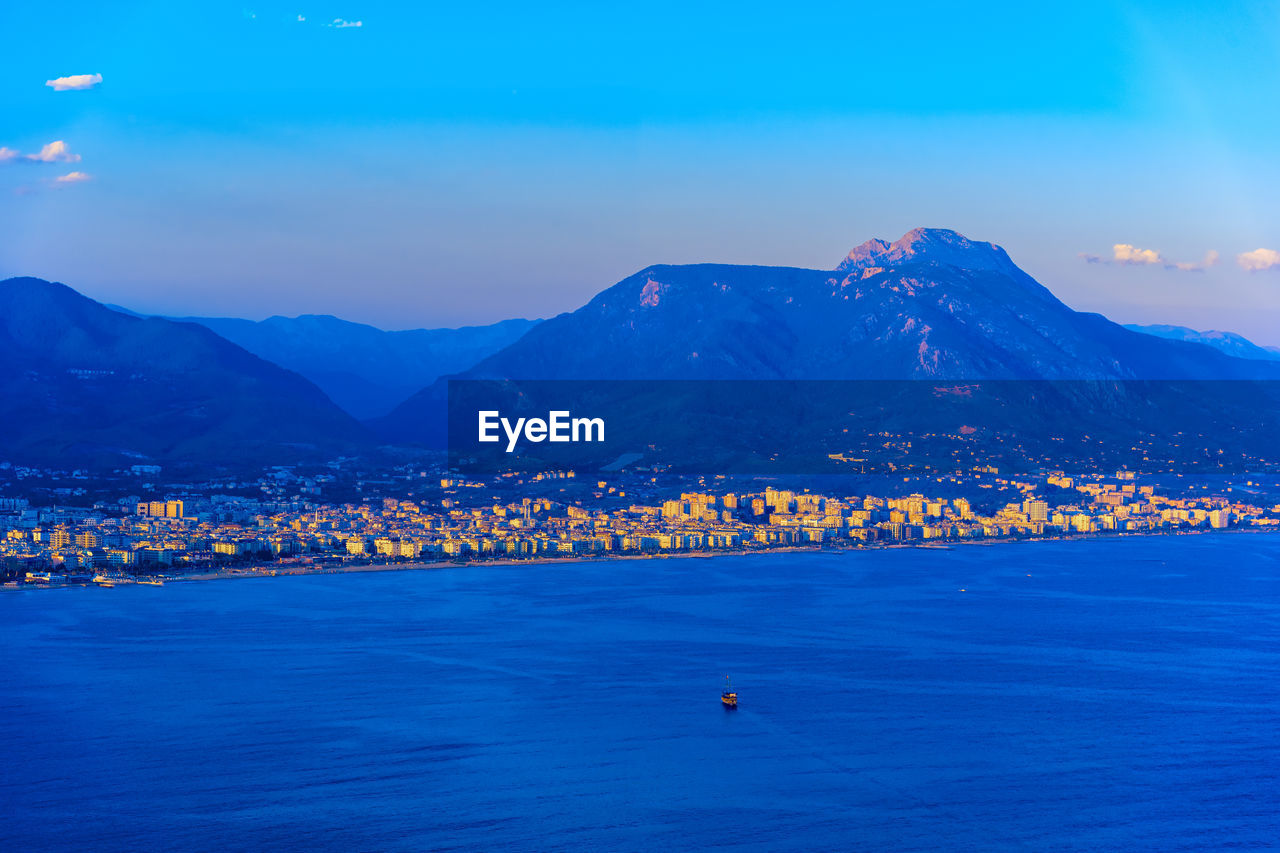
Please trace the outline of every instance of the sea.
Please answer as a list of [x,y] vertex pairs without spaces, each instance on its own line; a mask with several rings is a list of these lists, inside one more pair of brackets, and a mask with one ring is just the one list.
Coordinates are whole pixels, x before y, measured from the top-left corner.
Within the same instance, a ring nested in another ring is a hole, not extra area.
[[[1280,535],[1229,533],[874,550],[468,567],[0,593],[0,850],[177,851],[1123,850],[1280,849]],[[741,698],[737,712],[719,703],[726,674]]]

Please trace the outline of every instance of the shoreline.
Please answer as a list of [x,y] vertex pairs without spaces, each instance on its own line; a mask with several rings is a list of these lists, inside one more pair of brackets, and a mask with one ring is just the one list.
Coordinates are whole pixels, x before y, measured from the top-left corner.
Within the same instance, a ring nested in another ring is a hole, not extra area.
[[[1074,537],[1051,537],[960,540],[934,543],[882,543],[855,545],[795,545],[772,548],[628,554],[592,554],[588,556],[472,559],[397,563],[369,563],[318,567],[305,565],[259,566],[188,573],[170,577],[166,575],[137,576],[142,580],[126,580],[122,585],[156,585],[224,580],[390,572],[403,572],[486,567],[540,566],[573,563],[600,563],[639,560],[706,559],[796,553],[812,554],[829,553],[854,553],[873,550],[925,550],[948,551],[960,546],[989,547],[1050,542],[1084,542],[1161,537],[1247,534],[1263,535],[1280,533],[1274,529],[1241,528],[1224,530],[1188,530],[1157,532],[1112,532]],[[11,591],[97,587],[106,585],[90,582],[47,584],[19,582],[14,586],[5,586],[0,589]],[[162,578],[162,584],[147,583],[147,578]]]

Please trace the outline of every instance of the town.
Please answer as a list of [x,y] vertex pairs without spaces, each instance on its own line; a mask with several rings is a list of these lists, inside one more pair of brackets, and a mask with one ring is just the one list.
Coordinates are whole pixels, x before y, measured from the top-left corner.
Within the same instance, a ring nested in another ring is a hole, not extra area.
[[748,551],[787,548],[846,548],[945,544],[956,542],[1280,528],[1280,507],[1274,489],[1244,478],[1235,485],[1182,483],[1177,489],[1143,481],[1136,473],[1069,475],[1062,471],[1002,476],[995,467],[984,466],[935,483],[952,494],[927,494],[918,481],[914,491],[837,497],[770,486],[755,491],[722,477],[697,479],[698,488],[665,494],[656,476],[582,482],[573,471],[540,472],[510,483],[511,475],[487,481],[442,476],[409,499],[368,495],[355,502],[325,502],[318,497],[326,475],[308,478],[283,467],[264,474],[256,495],[190,492],[150,501],[133,496],[78,507],[34,506],[25,498],[0,498],[0,567],[6,588],[96,583],[104,585],[224,576],[345,570],[382,565],[407,567],[489,560],[519,561]]

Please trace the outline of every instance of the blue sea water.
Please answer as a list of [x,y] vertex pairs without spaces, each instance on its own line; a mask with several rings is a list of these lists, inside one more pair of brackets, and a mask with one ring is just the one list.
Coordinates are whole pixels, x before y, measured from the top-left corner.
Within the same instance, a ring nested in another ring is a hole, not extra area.
[[[1280,537],[1240,534],[984,546],[471,568],[0,594],[0,839],[2,850],[839,850],[1261,849],[1280,847]],[[741,710],[725,713],[717,698],[726,672],[740,692]]]

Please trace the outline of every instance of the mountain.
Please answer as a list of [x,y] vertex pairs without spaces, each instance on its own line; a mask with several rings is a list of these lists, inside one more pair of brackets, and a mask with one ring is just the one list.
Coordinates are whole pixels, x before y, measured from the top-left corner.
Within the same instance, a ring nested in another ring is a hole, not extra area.
[[[1202,344],[1167,340],[1128,330],[1100,315],[1073,311],[1021,269],[996,245],[970,240],[951,230],[920,228],[892,243],[873,239],[854,249],[832,270],[709,264],[648,267],[607,289],[578,310],[550,319],[458,376],[465,379],[926,379],[930,380],[975,379],[1256,379],[1280,377],[1280,367],[1232,357]],[[399,440],[424,438],[424,428],[445,397],[439,381],[408,400],[373,425],[385,435]]]
[[109,309],[64,285],[33,278],[10,278],[0,285],[0,459],[71,467],[90,464],[175,463],[290,462],[298,458],[347,451],[370,443],[368,431],[304,378],[256,356],[202,326],[163,319],[134,317]]
[[540,321],[513,319],[485,326],[397,331],[387,331],[325,315],[304,315],[292,318],[275,316],[259,322],[241,319],[190,317],[181,321],[201,324],[259,357],[301,374],[321,388],[335,403],[359,419],[381,416],[439,376],[464,370],[518,339]]
[[710,264],[648,267],[602,292],[577,311],[551,319],[462,374],[469,377],[536,378],[734,378],[747,379],[960,378],[1241,378],[1257,376],[1257,366],[1195,344],[1164,340],[1133,332],[1098,315],[1073,311],[1013,263],[1002,248],[941,229],[916,229],[892,244],[876,239],[854,249],[833,271]]
[[1227,354],[1239,358],[1280,361],[1280,348],[1259,346],[1241,335],[1230,332],[1212,330],[1206,331],[1198,331],[1184,326],[1164,325],[1157,324],[1151,325],[1125,324],[1125,328],[1141,333],[1167,339],[1185,341],[1207,345]]

